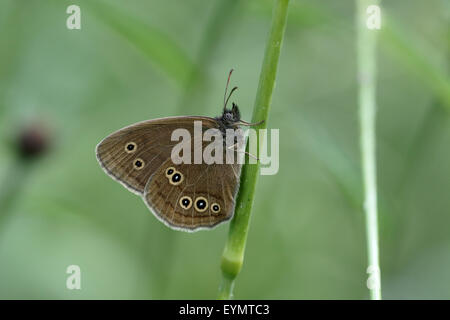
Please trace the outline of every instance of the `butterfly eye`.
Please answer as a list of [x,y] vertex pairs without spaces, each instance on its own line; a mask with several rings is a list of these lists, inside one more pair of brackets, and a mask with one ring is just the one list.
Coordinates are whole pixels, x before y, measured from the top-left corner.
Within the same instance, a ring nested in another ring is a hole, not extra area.
[[183,196],[180,200],[179,202],[182,207],[186,210],[190,208],[192,205],[192,199],[188,196]]
[[136,151],[137,147],[136,143],[132,142],[128,142],[125,146],[125,151],[128,153],[134,153]]
[[219,213],[220,211],[220,205],[217,203],[213,203],[211,206],[211,211],[214,213]]
[[144,167],[145,163],[142,159],[139,158],[135,160],[134,163],[134,167],[136,170],[140,170]]
[[181,183],[184,179],[184,177],[180,172],[176,171],[169,177],[169,180],[170,184],[175,185],[175,186],[181,184]]
[[206,198],[202,197],[197,197],[195,201],[195,207],[196,211],[201,212],[202,212],[206,211],[208,207],[208,203]]
[[168,176],[168,178],[174,174],[175,170],[176,169],[172,167],[168,167],[170,168],[167,168],[165,174],[167,178]]

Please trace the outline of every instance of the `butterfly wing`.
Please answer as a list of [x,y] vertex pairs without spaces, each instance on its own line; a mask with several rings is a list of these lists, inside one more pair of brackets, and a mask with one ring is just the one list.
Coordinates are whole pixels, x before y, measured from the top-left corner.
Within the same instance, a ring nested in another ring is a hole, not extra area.
[[[108,136],[97,145],[96,152],[97,158],[104,171],[131,191],[142,196],[145,202],[157,218],[172,228],[188,231],[192,231],[212,227],[231,218],[234,211],[235,197],[238,190],[241,164],[184,164],[176,165],[172,163],[171,156],[172,148],[180,142],[171,140],[172,131],[181,128],[188,130],[194,138],[194,121],[202,121],[202,130],[214,128],[218,129],[219,125],[215,119],[207,117],[172,117],[141,122],[122,129]],[[180,183],[170,183],[170,179],[176,172],[183,176]],[[199,199],[204,199],[207,205],[206,209],[198,208],[195,201]],[[183,206],[180,201],[190,199],[190,206]],[[174,169],[174,173],[168,175],[166,171],[169,167]],[[191,143],[191,155],[194,155],[194,143]],[[203,149],[209,142],[202,141]],[[238,157],[235,151],[234,160]]]
[[[237,164],[186,164],[174,165],[169,157],[150,179],[145,189],[144,200],[156,217],[172,228],[188,231],[211,228],[230,219],[234,212],[236,194],[238,190],[241,165]],[[181,178],[174,179],[175,174],[179,174]],[[174,173],[168,174],[172,168]]]

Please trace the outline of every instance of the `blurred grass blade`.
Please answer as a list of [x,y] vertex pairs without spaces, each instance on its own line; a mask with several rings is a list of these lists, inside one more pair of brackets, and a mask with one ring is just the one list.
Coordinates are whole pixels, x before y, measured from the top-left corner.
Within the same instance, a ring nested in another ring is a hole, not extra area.
[[0,233],[10,217],[12,207],[13,207],[16,202],[22,195],[22,191],[26,184],[27,179],[31,171],[32,167],[29,162],[20,161],[20,159],[14,159],[13,163],[9,166],[5,176],[1,178],[0,199]]
[[380,268],[379,263],[378,226],[377,192],[376,171],[376,153],[375,149],[376,139],[375,129],[376,117],[376,47],[377,30],[370,30],[366,25],[366,21],[367,17],[366,10],[370,5],[378,5],[378,1],[370,0],[356,0],[356,17],[357,39],[356,43],[359,90],[360,126],[361,157],[362,161],[363,176],[365,197],[364,202],[364,209],[366,216],[366,230],[368,258],[369,287],[371,299],[376,300],[381,300]]
[[[234,282],[242,267],[246,242],[257,179],[259,172],[259,163],[250,165],[247,156],[246,162],[242,167],[241,184],[237,198],[234,217],[231,222],[227,241],[224,250],[221,263],[222,279],[218,297],[221,299],[232,299]],[[289,0],[275,0],[271,25],[264,56],[257,93],[253,110],[252,121],[254,123],[264,120],[264,122],[255,128],[259,129],[263,129],[267,127],[268,118],[278,65],[279,57],[282,45],[287,18]]]
[[196,63],[197,65],[201,65],[201,68],[193,68],[190,74],[183,94],[179,103],[179,110],[182,111],[190,109],[194,104],[199,112],[199,108],[205,108],[205,104],[200,101],[199,100],[205,97],[204,93],[208,84],[206,73],[209,68],[212,59],[215,55],[216,50],[215,50],[228,26],[238,6],[241,2],[241,0],[219,0],[215,6],[214,11],[210,16],[204,29],[202,39],[197,52]]
[[450,82],[447,74],[445,68],[439,68],[432,64],[430,58],[418,50],[418,46],[414,44],[419,39],[409,41],[410,37],[391,19],[383,13],[383,26],[380,31],[380,42],[390,53],[398,58],[398,61],[411,71],[428,86],[442,103],[441,105],[450,112]]
[[176,81],[180,86],[185,87],[190,74],[194,71],[196,67],[187,55],[168,35],[140,20],[102,1],[91,1],[86,3],[90,9],[89,12],[93,14],[134,46],[159,67],[170,77]]
[[308,150],[314,155],[317,160],[331,176],[343,194],[351,205],[357,209],[361,209],[361,201],[363,198],[361,180],[361,175],[358,167],[336,143],[321,125],[313,120],[302,117],[291,118],[291,127],[298,132],[298,136],[303,138],[302,140]]

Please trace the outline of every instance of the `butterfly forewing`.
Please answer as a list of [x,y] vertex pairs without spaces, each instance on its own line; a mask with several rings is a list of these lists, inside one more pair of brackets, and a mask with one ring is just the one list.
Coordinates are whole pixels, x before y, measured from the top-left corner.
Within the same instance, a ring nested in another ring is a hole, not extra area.
[[[98,161],[106,173],[121,183],[131,191],[139,194],[143,194],[146,183],[150,177],[163,162],[167,160],[170,156],[172,147],[178,142],[171,141],[171,134],[176,128],[193,127],[193,120],[202,120],[202,122],[210,122],[209,118],[197,117],[173,117],[144,121],[124,128],[108,136],[97,145],[96,152]],[[141,168],[136,166],[136,161],[141,161]],[[128,145],[133,146],[133,150],[127,150]]]

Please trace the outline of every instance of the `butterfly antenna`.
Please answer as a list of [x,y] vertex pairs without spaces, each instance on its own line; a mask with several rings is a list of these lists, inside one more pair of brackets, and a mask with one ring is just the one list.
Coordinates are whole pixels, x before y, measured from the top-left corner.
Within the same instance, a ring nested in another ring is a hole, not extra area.
[[224,106],[224,110],[226,109],[226,105],[227,105],[230,98],[233,92],[238,89],[237,85],[235,88],[234,86],[232,90],[231,90],[229,95],[225,102]]
[[224,96],[224,110],[225,110],[228,100],[231,95],[231,93],[236,89],[234,88],[233,88],[227,100],[227,93],[230,80],[232,73],[234,70],[235,69],[231,69],[229,73],[226,86]]

